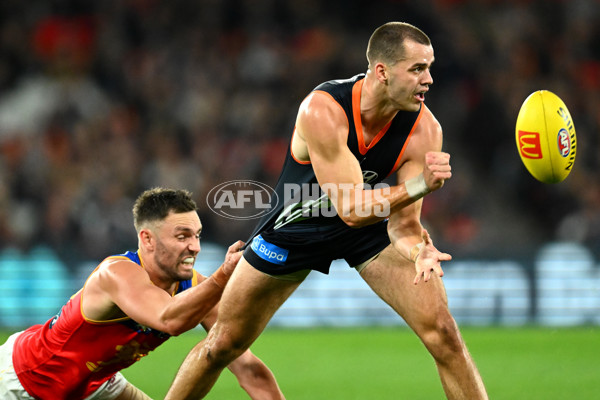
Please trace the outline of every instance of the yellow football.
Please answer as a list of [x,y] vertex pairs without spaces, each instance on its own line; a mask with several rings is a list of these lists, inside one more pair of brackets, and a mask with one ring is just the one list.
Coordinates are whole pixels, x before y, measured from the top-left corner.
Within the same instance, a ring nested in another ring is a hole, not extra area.
[[521,107],[516,122],[516,140],[520,158],[531,175],[538,180],[545,183],[557,183],[563,181],[570,173],[574,164],[576,153],[576,133],[572,118],[564,102],[555,94],[546,90],[540,90],[534,92],[527,97]]

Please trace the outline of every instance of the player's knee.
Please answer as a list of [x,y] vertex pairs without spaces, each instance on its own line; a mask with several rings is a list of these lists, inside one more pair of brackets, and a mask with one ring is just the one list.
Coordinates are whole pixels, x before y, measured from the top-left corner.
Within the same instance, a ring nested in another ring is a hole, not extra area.
[[205,348],[206,359],[213,364],[225,367],[228,365],[246,350],[247,348],[244,341],[232,335],[231,331],[226,329],[220,329],[214,330],[215,327],[212,328],[208,335]]
[[456,323],[450,314],[440,316],[432,323],[423,329],[420,335],[421,339],[434,358],[440,363],[448,363],[456,357],[462,355],[464,350],[464,344]]

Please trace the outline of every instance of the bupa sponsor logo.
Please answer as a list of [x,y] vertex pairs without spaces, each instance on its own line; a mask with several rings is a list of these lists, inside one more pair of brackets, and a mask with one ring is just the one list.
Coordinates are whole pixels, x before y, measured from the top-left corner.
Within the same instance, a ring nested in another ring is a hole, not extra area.
[[206,198],[207,204],[212,211],[219,215],[229,219],[246,220],[258,218],[268,213],[272,208],[276,207],[278,200],[277,194],[270,186],[260,182],[251,180],[232,180],[216,186],[209,191]]
[[519,149],[521,154],[524,158],[535,159],[542,159],[542,152],[539,132],[532,132],[522,131],[518,130],[518,139]]
[[563,128],[559,130],[557,137],[557,143],[559,151],[559,154],[563,157],[568,157],[571,151],[571,145],[570,136],[567,130]]
[[284,265],[287,259],[289,252],[288,250],[279,247],[275,245],[264,240],[261,235],[257,235],[252,241],[251,247],[254,252],[260,257],[268,262],[280,265]]

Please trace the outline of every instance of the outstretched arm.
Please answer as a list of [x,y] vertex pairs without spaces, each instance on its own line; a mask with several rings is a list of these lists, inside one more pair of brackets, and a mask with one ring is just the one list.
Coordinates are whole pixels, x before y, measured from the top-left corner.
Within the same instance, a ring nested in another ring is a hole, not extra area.
[[116,307],[136,322],[175,336],[195,327],[220,299],[223,289],[241,256],[242,241],[238,241],[229,248],[224,262],[211,276],[200,284],[174,296],[154,284],[144,269],[132,265],[131,261],[120,259],[109,259],[100,264],[97,272],[91,275],[84,289],[85,293],[82,299],[82,309],[87,318],[98,321],[114,319]]
[[[428,233],[423,227],[420,220],[423,199],[418,197],[412,204],[401,208],[397,208],[392,211],[388,224],[388,233],[392,244],[401,255],[415,263],[416,274],[414,280],[414,284],[418,284],[422,277],[425,282],[429,281],[433,272],[443,277],[441,262],[450,260],[451,256],[438,250],[434,245]],[[425,176],[424,180],[429,181],[428,174],[437,178],[441,186],[451,175],[451,171],[448,154],[439,152],[442,146],[442,135],[441,128],[435,119],[430,119],[430,123],[423,126],[422,135],[409,144],[407,161],[402,165],[397,174],[398,182],[417,182]],[[422,190],[427,193],[427,186],[421,181]]]
[[[235,360],[229,364],[228,368],[236,377],[241,387],[247,392],[251,399],[256,400],[284,400],[285,398],[279,387],[274,375],[268,367],[256,356],[248,349],[240,356]],[[218,305],[216,305],[201,323],[207,333],[216,321]]]

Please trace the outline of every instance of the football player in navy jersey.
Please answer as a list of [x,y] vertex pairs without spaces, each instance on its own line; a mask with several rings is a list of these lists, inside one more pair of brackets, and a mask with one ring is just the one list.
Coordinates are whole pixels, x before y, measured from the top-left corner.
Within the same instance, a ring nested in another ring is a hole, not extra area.
[[[201,397],[207,394],[224,367],[246,350],[261,333],[273,315],[312,270],[327,274],[334,259],[345,259],[379,296],[399,314],[420,338],[435,361],[444,391],[449,399],[487,399],[483,382],[448,308],[441,263],[450,260],[451,256],[438,250],[420,221],[422,198],[430,192],[440,189],[451,176],[450,156],[442,151],[442,128],[424,102],[432,82],[431,67],[434,60],[434,52],[429,37],[419,29],[407,23],[391,22],[378,27],[372,34],[367,47],[368,71],[348,79],[328,81],[316,87],[301,103],[283,169],[275,189],[278,201],[256,227],[241,260],[224,292],[217,321],[205,339],[192,350],[182,365],[166,397],[175,400]],[[390,187],[381,183],[390,174],[396,174],[397,184]]]

